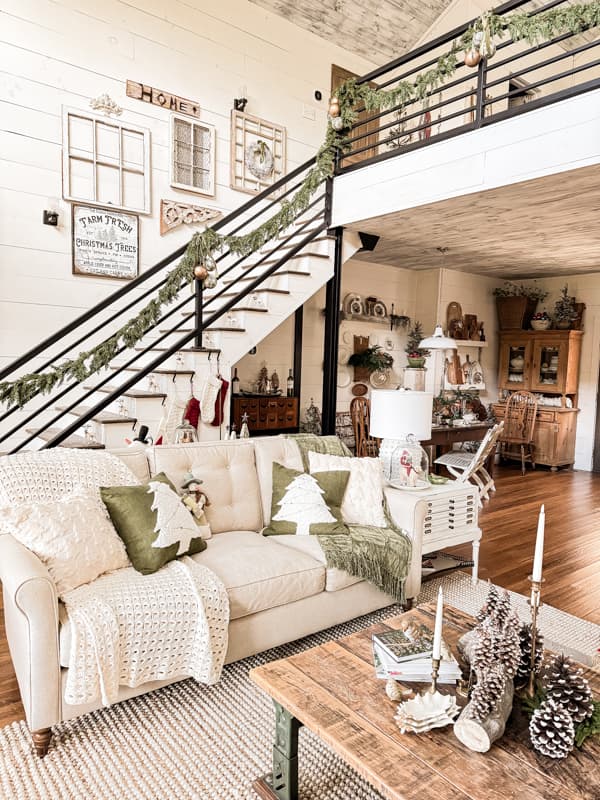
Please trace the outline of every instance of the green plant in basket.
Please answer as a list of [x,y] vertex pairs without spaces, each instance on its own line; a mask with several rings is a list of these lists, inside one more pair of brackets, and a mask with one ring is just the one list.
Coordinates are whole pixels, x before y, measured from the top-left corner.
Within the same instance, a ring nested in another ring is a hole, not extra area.
[[359,368],[367,369],[370,373],[383,370],[390,369],[393,364],[393,357],[388,353],[382,350],[381,346],[375,345],[359,353],[355,353],[351,355],[348,361],[348,365]]
[[543,301],[549,293],[536,285],[531,285],[517,284],[511,281],[505,281],[503,285],[492,290],[492,294],[497,297],[518,297],[523,296],[539,302]]

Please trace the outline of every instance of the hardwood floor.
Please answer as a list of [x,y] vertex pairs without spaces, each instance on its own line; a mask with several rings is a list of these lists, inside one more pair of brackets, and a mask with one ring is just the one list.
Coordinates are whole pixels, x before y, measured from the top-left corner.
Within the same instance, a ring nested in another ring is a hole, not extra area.
[[[517,464],[496,468],[497,491],[490,502],[485,503],[480,519],[483,535],[480,554],[480,576],[516,592],[527,593],[529,588],[527,577],[531,572],[538,513],[541,502],[546,506],[546,532],[543,599],[547,603],[572,614],[600,624],[600,474],[564,470],[554,473],[540,467],[523,477]],[[0,613],[0,727],[24,717],[6,640],[3,617]],[[470,546],[454,549],[466,557],[470,557]]]

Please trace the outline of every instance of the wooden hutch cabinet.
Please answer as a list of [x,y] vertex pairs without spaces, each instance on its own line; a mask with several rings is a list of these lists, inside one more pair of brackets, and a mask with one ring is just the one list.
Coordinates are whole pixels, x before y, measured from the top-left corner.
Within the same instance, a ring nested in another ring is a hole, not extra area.
[[[513,330],[500,332],[498,389],[511,391],[524,390],[560,398],[561,406],[545,405],[539,401],[534,437],[536,463],[548,465],[554,469],[574,463],[577,413],[577,399],[582,331],[566,330],[536,331]],[[501,402],[493,405],[494,414],[499,420],[504,417],[505,405]],[[571,407],[567,407],[569,398]]]
[[231,418],[239,434],[241,426],[243,413],[248,415],[248,425],[251,435],[258,434],[267,435],[273,433],[298,431],[299,398],[283,396],[234,396],[232,400],[232,411]]

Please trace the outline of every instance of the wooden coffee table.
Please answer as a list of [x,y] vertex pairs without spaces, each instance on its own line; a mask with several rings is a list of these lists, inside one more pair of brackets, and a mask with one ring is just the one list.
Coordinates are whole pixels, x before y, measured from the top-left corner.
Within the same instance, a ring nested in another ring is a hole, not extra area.
[[[294,800],[298,799],[298,733],[302,724],[314,732],[386,798],[393,800],[508,800],[598,800],[600,796],[600,746],[597,740],[587,740],[582,750],[575,750],[566,760],[557,762],[535,754],[529,743],[526,718],[516,704],[504,735],[486,754],[472,752],[456,739],[450,726],[423,734],[401,734],[393,719],[397,704],[386,698],[383,681],[375,679],[371,648],[371,633],[397,627],[408,617],[433,625],[434,605],[425,605],[349,636],[256,668],[250,672],[251,680],[273,697],[275,708],[275,739],[273,749],[273,773],[256,781],[253,786],[257,794],[266,800]],[[461,635],[473,626],[473,618],[451,607],[445,607],[444,638],[453,647]],[[588,669],[585,674],[596,697],[600,692],[600,675]]]

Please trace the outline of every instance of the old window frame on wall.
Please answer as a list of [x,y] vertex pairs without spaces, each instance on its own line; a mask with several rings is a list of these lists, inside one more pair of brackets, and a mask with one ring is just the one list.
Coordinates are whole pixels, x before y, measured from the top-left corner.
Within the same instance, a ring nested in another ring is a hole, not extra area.
[[[286,127],[243,112],[232,110],[231,115],[231,141],[230,188],[250,194],[257,194],[274,183],[286,173]],[[252,173],[249,158],[249,149],[260,142],[264,142],[273,161],[273,168],[271,174],[262,176]]]
[[[139,215],[118,211],[113,207],[104,208],[93,205],[73,203],[72,208],[72,274],[77,275],[125,280],[130,280],[138,276],[139,269]],[[89,260],[98,254],[98,264],[91,264]]]
[[[172,114],[170,118],[170,133],[171,149],[169,184],[174,188],[205,196],[214,197],[216,182],[215,178],[216,168],[216,130],[214,126],[190,117],[177,114]],[[202,166],[196,166],[195,156],[199,152],[208,154]],[[181,169],[190,171],[190,182],[185,182],[179,180]],[[190,130],[190,136],[182,138],[178,130],[186,126]],[[205,180],[203,184],[196,180],[196,173],[200,173]],[[197,136],[203,137],[200,144],[197,140]]]
[[75,108],[63,107],[63,198],[68,201],[85,203],[143,214],[151,214],[150,153],[151,141],[149,129]]

